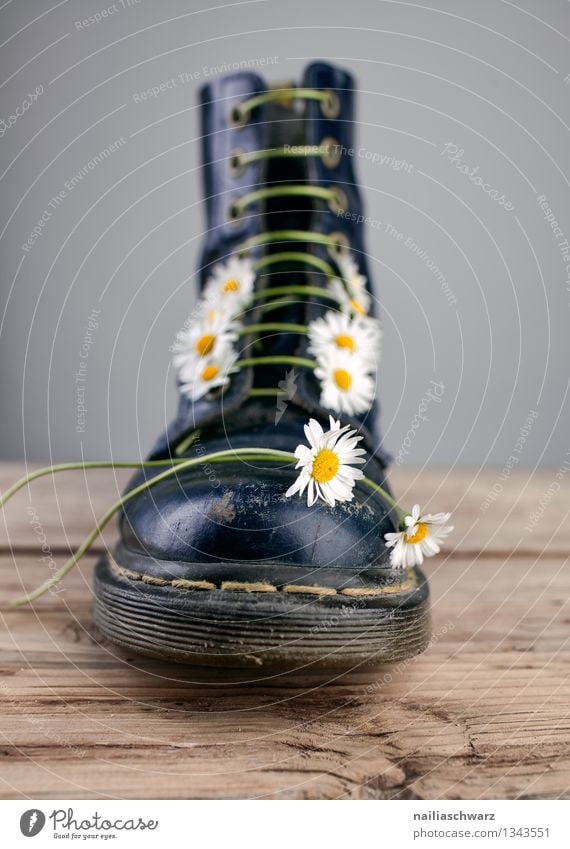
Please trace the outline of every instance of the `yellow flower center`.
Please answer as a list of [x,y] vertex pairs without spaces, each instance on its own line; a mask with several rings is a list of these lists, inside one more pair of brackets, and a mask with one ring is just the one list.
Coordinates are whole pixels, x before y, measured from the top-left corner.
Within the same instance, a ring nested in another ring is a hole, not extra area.
[[201,379],[205,382],[211,381],[217,376],[219,372],[219,368],[214,365],[208,365],[203,371],[201,375]]
[[352,378],[349,372],[343,369],[338,369],[334,371],[334,379],[336,384],[341,390],[346,391],[349,389],[352,383]]
[[365,315],[366,311],[362,304],[357,300],[356,299],[352,299],[350,303],[351,303],[352,308],[361,316]]
[[198,353],[201,357],[208,355],[211,352],[215,342],[215,336],[210,334],[206,334],[201,337],[197,341],[195,346]]
[[337,347],[342,348],[348,349],[353,353],[355,349],[355,344],[353,338],[347,335],[338,335],[335,340]]
[[231,292],[235,292],[239,290],[239,281],[234,278],[226,280],[223,291],[226,293]]
[[338,471],[339,467],[339,460],[336,454],[331,449],[321,449],[318,453],[313,462],[311,473],[312,478],[321,484],[330,482],[334,478]]
[[429,531],[427,524],[419,522],[417,526],[417,531],[411,536],[405,533],[405,541],[409,544],[416,544],[420,542],[428,535]]

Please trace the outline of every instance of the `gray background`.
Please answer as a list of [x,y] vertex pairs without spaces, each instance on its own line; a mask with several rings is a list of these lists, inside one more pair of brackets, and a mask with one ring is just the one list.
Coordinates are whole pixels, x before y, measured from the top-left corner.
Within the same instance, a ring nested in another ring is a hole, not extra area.
[[[569,14],[565,0],[406,3],[389,0],[353,0],[349,3],[264,0],[241,3],[127,1],[101,22],[79,30],[75,23],[112,5],[95,0],[57,3],[10,0],[0,4],[0,118],[6,121],[38,85],[44,92],[1,136],[0,455],[7,459],[136,458],[150,446],[176,407],[168,346],[194,302],[193,268],[204,225],[200,201],[197,88],[219,65],[268,59],[267,77],[280,82],[296,76],[312,57],[339,62],[354,72],[359,85],[357,163],[370,217],[382,224],[367,227],[367,243],[385,330],[381,393],[387,447],[407,463],[510,464],[563,463],[568,456],[569,282],[561,247],[569,233],[567,116],[570,95]],[[126,142],[93,170],[58,204],[30,251],[21,248],[54,195],[97,154],[122,136]],[[442,153],[448,143],[464,151],[461,159],[515,207],[509,211],[472,182]],[[189,79],[140,104],[134,95],[185,73]],[[544,194],[563,235],[552,231],[537,200]],[[84,357],[80,352],[93,309],[100,311]],[[445,385],[441,401],[424,399],[433,379]],[[85,400],[85,432],[77,432],[77,404]],[[396,170],[381,157],[405,160],[407,167]],[[447,295],[431,266],[438,266],[449,287]],[[83,358],[82,381],[75,382]],[[411,241],[425,254],[413,253]]]

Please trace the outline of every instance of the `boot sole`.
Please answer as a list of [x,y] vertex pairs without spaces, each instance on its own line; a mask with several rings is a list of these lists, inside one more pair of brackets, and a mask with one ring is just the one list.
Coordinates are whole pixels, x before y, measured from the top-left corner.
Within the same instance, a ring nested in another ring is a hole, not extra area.
[[419,569],[404,571],[386,569],[379,580],[365,582],[345,574],[341,582],[333,570],[319,570],[327,575],[328,585],[302,584],[290,576],[301,569],[272,567],[283,583],[252,580],[246,564],[235,566],[230,580],[215,576],[229,572],[226,565],[208,567],[208,579],[158,578],[157,560],[137,556],[137,570],[121,566],[111,555],[99,560],[95,573],[95,622],[103,636],[123,647],[147,656],[194,665],[257,668],[264,667],[344,669],[402,661],[423,651],[429,643],[431,632],[428,582]]

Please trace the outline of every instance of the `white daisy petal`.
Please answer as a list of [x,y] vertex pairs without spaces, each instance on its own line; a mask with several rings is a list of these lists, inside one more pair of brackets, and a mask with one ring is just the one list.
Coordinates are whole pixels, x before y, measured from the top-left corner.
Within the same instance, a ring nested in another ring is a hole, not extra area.
[[377,319],[353,316],[341,311],[328,310],[323,316],[309,323],[309,338],[308,351],[318,358],[327,358],[330,350],[340,350],[358,356],[373,368],[378,365],[380,358],[380,347],[381,333],[380,324]]
[[225,349],[236,341],[238,337],[237,332],[241,326],[238,322],[232,321],[218,310],[209,310],[203,302],[199,302],[193,318],[187,322],[185,329],[178,334],[172,347],[173,355],[173,364],[177,370],[180,381],[184,383],[196,373],[208,358],[216,355],[218,351]]
[[405,516],[402,525],[404,529],[397,532],[385,533],[384,538],[386,547],[391,549],[390,556],[390,562],[395,567],[411,568],[422,564],[425,557],[435,556],[440,550],[440,544],[453,530],[453,526],[444,526],[444,522],[450,518],[451,513],[429,514],[421,515],[420,506],[416,504],[409,515]]
[[318,444],[323,436],[323,430],[321,425],[314,419],[310,419],[308,424],[304,425],[304,431],[307,439],[312,449]]
[[229,375],[237,371],[236,362],[238,355],[231,345],[226,345],[221,347],[217,347],[213,352],[199,359],[194,367],[190,368],[187,366],[179,372],[180,386],[180,391],[195,402],[213,389],[225,387],[229,381]]
[[[364,462],[360,455],[364,450],[349,446],[355,446],[362,438],[347,426],[341,427],[340,423],[331,416],[329,421],[330,429],[326,433],[316,420],[311,419],[305,427],[305,433],[310,446],[299,445],[295,450],[295,456],[298,460],[295,468],[302,469],[296,482],[286,492],[287,497],[297,493],[302,494],[307,486],[307,505],[312,506],[319,498],[333,508],[337,502],[352,501],[355,482],[365,476],[361,469],[353,468],[354,464]],[[301,488],[301,481],[305,482]]]
[[255,275],[251,259],[233,256],[226,262],[215,265],[206,283],[203,296],[206,302],[231,317],[239,316],[253,291]]
[[330,351],[328,357],[317,360],[317,367],[314,372],[321,385],[321,404],[325,407],[349,415],[357,415],[367,412],[373,404],[375,393],[375,381],[370,372],[370,364],[360,358],[345,351],[336,349]]
[[371,304],[371,298],[369,293],[365,288],[361,290],[349,290],[342,281],[337,278],[333,278],[329,285],[329,289],[339,304],[340,310],[351,316],[356,316],[363,318],[367,316],[369,312]]

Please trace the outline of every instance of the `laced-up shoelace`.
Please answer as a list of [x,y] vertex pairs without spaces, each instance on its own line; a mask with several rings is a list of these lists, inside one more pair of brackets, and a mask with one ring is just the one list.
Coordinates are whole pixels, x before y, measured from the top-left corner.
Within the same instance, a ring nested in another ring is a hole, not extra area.
[[[181,391],[193,401],[217,391],[223,393],[231,374],[240,369],[279,365],[312,370],[320,386],[322,406],[340,413],[362,415],[372,407],[375,391],[376,348],[381,334],[376,320],[366,316],[370,300],[365,279],[351,255],[348,240],[340,230],[325,233],[310,229],[265,229],[236,245],[230,257],[213,265],[204,288],[202,303],[190,328],[178,335],[174,350]],[[275,199],[308,198],[326,202],[332,212],[347,212],[348,201],[341,188],[290,181],[274,183],[269,178],[266,186],[248,192],[230,202],[229,219],[238,221],[250,206]],[[332,118],[339,114],[340,106],[337,95],[329,91],[290,88],[268,91],[244,101],[231,110],[229,124],[242,128],[254,109],[265,103],[302,99],[319,101],[324,114]],[[239,171],[253,160],[284,156],[293,157],[323,156],[332,168],[340,159],[340,144],[329,136],[319,145],[283,145],[244,153],[234,150],[230,156],[230,167]],[[272,284],[252,290],[254,278],[262,272],[275,276],[273,267],[285,263],[318,273],[326,283],[298,281],[286,285]],[[322,316],[301,324],[292,310],[300,308],[296,297],[315,298],[324,309]],[[264,385],[272,374],[257,374],[249,396],[279,396],[283,394],[282,381],[277,388]],[[297,335],[308,337],[307,356],[299,356],[289,345],[289,338]],[[218,298],[235,298],[236,312],[228,311],[218,307]],[[287,204],[279,204],[277,209],[269,208],[268,213],[291,215],[295,213]],[[329,345],[331,334],[334,346],[333,357],[324,356],[323,339]],[[250,259],[251,252],[264,245],[270,248],[263,256]],[[322,250],[318,256],[307,248],[317,244],[328,251],[330,262]],[[267,313],[286,309],[285,315],[264,320]],[[245,347],[239,352],[234,346],[239,337],[246,337]],[[251,310],[250,322],[239,320]],[[271,334],[275,341],[271,344],[264,334]],[[283,334],[287,339],[275,339],[274,335]],[[303,205],[303,217],[311,212]]]
[[[331,188],[294,183],[286,183],[250,191],[231,203],[229,209],[229,219],[238,223],[249,205],[278,198],[296,197],[313,198],[327,202],[331,211],[337,214],[346,213],[348,204],[345,193],[339,187]],[[319,101],[325,117],[334,118],[339,114],[340,106],[336,92],[305,88],[287,88],[268,91],[253,97],[232,108],[229,118],[230,126],[236,129],[243,127],[257,107],[274,102],[290,102],[295,99]],[[319,156],[328,167],[335,167],[340,160],[340,145],[334,138],[326,137],[320,145],[301,145],[277,147],[245,152],[235,148],[230,159],[230,169],[234,175],[241,175],[247,166],[255,161],[279,158]],[[245,256],[252,248],[279,242],[318,244],[325,246],[334,260],[348,252],[349,246],[344,234],[337,232],[327,235],[316,231],[287,229],[262,232],[239,245],[236,252]],[[324,287],[303,285],[269,287],[253,294],[252,302],[264,301],[260,308],[263,313],[290,305],[290,300],[281,296],[293,295],[312,296],[338,303],[338,297]],[[278,252],[264,256],[254,263],[255,272],[286,262],[293,262],[310,266],[322,273],[327,280],[340,277],[330,263],[310,253],[298,250]],[[282,355],[277,357],[267,356],[240,359],[240,367],[277,364],[298,365],[309,368],[315,368],[315,361],[298,357]],[[239,331],[240,335],[277,331],[293,333],[307,333],[305,325],[282,322],[264,322],[245,326]],[[279,394],[280,390],[263,389],[252,389],[252,395]]]

